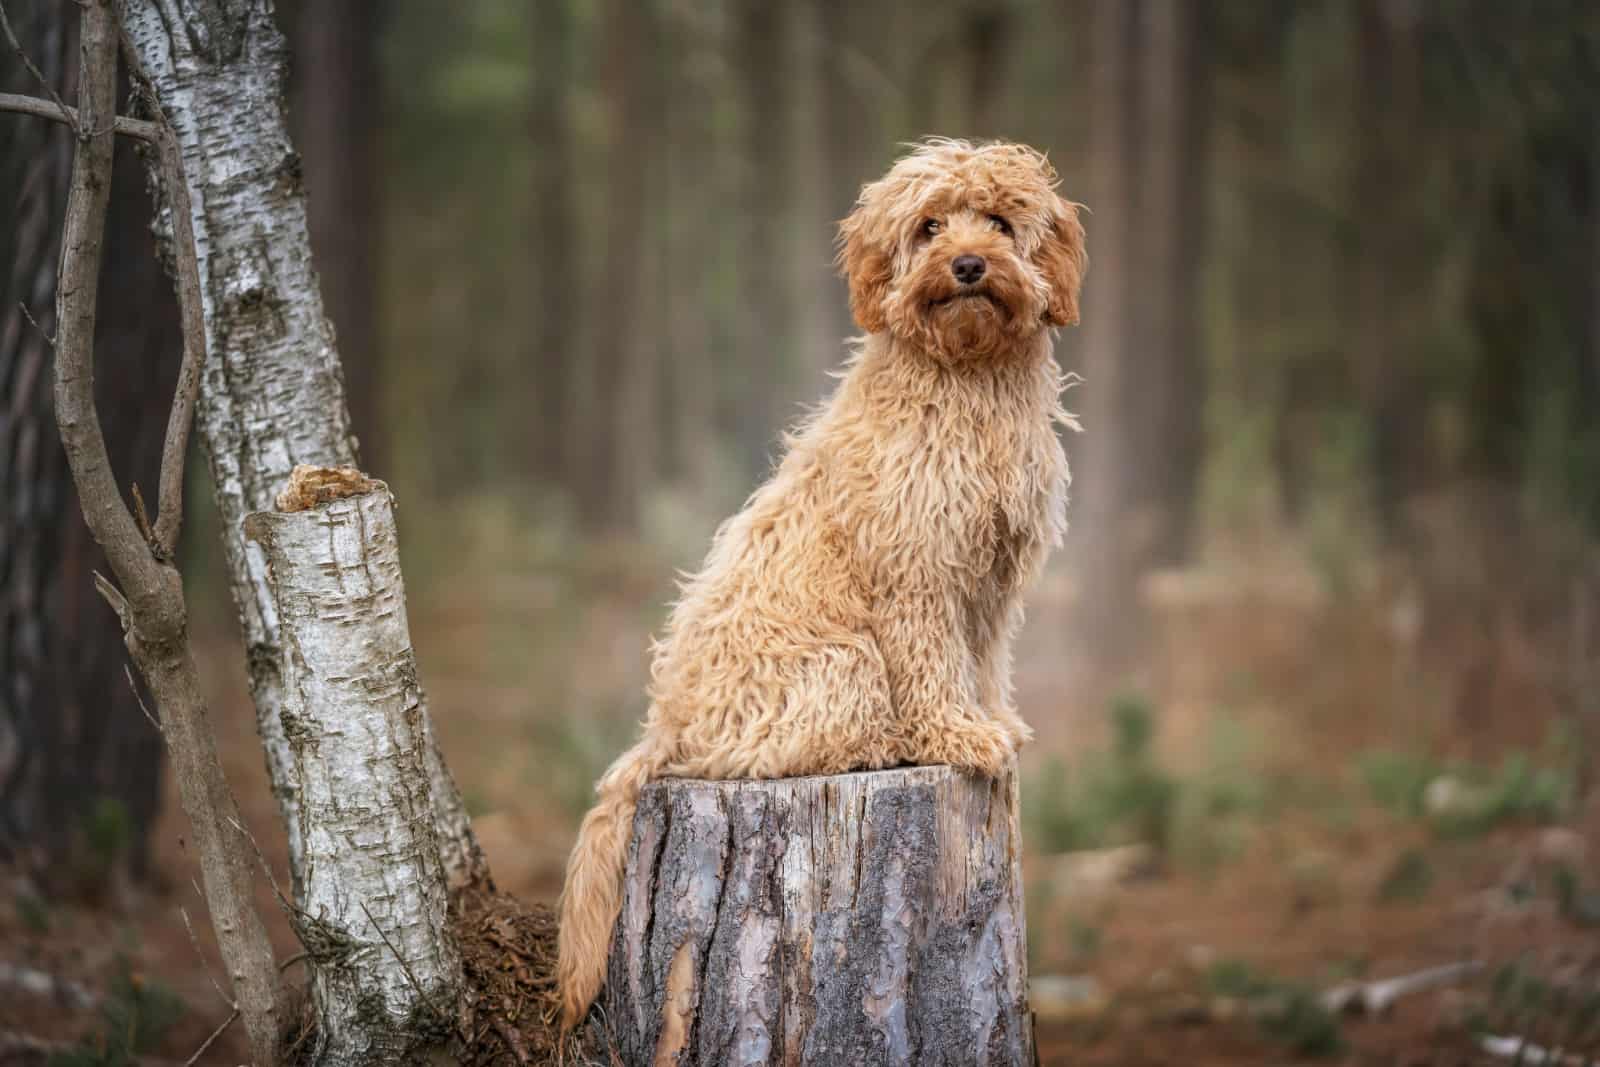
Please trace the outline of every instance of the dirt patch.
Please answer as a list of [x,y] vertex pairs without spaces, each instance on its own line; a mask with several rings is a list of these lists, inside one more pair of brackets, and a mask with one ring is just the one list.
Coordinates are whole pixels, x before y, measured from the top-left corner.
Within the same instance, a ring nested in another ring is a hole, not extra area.
[[543,903],[527,904],[491,889],[467,889],[457,899],[458,913],[454,921],[466,978],[474,997],[463,1028],[469,1040],[462,1062],[485,1067],[508,1064],[528,1065],[605,1063],[595,1052],[593,1038],[582,1034],[562,1039],[557,1023],[559,1007],[555,974],[558,924],[555,909]]

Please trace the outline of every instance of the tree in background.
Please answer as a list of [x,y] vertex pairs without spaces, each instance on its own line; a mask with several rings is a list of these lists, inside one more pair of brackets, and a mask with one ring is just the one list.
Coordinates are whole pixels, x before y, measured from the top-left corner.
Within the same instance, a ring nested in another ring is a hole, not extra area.
[[1202,5],[1188,0],[1101,0],[1093,5],[1094,59],[1088,231],[1091,265],[1084,301],[1083,386],[1073,397],[1088,431],[1077,445],[1073,562],[1083,581],[1082,636],[1095,654],[1113,658],[1124,652],[1138,624],[1138,577],[1153,567],[1177,564],[1188,549],[1199,457],[1202,361],[1195,279],[1204,256],[1206,193],[1207,65]]
[[657,244],[652,238],[656,192],[661,91],[656,56],[659,29],[653,4],[638,5],[621,0],[613,0],[604,7],[607,48],[603,66],[611,163],[608,173],[603,256],[592,306],[596,314],[591,385],[593,418],[587,423],[587,473],[578,492],[579,513],[587,529],[603,534],[636,534],[646,483],[652,474],[656,443],[652,401],[658,346],[648,314]]
[[336,4],[292,5],[290,30],[294,55],[291,116],[303,163],[312,246],[329,316],[336,329],[352,424],[366,470],[382,474],[387,468],[382,411],[383,382],[376,298],[379,265],[382,186],[378,144],[385,102],[376,54],[384,20],[386,0],[345,0]]
[[[0,225],[0,261],[8,272],[0,296],[0,854],[21,860],[25,870],[60,891],[102,889],[111,870],[146,876],[148,835],[160,796],[161,744],[130,685],[121,630],[94,591],[90,574],[108,567],[87,532],[54,425],[50,349],[61,214],[70,170],[72,136],[58,126],[7,117],[0,127],[0,196],[18,207]],[[106,230],[122,254],[103,263],[96,345],[110,354],[95,381],[106,439],[123,485],[138,484],[154,497],[164,424],[181,348],[171,287],[149,237],[150,204],[131,144],[119,145]],[[76,10],[47,3],[8,5],[20,40],[60,92],[69,93],[76,52]],[[21,65],[7,62],[6,91],[38,91]]]
[[530,336],[529,362],[538,375],[533,385],[539,415],[530,438],[534,470],[547,482],[573,492],[577,487],[574,439],[579,430],[574,417],[580,359],[577,320],[582,308],[567,280],[583,267],[576,243],[574,152],[569,95],[574,74],[575,17],[568,3],[544,3],[532,5],[531,92],[528,99],[529,135],[535,148],[533,161],[531,246],[537,265],[531,276],[531,303],[538,315]]

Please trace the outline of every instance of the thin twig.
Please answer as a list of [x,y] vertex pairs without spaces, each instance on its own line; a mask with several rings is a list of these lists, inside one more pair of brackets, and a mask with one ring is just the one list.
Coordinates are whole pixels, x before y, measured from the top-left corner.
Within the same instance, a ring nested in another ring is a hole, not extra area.
[[[0,111],[29,115],[68,125],[76,131],[79,127],[79,115],[76,109],[63,103],[19,94],[0,93]],[[115,133],[151,143],[155,142],[158,136],[158,129],[155,123],[117,115],[113,121],[112,128]]]
[[120,2],[112,7],[121,52],[138,96],[152,115],[153,142],[157,150],[157,167],[171,221],[177,295],[183,340],[183,355],[164,442],[158,490],[158,511],[151,548],[159,558],[170,559],[175,554],[182,524],[182,501],[185,459],[207,346],[197,245],[194,237],[191,199],[176,132],[161,105],[153,82],[128,32]]
[[34,317],[26,303],[19,301],[19,308],[23,316],[39,333],[50,347],[54,350],[56,343],[56,339],[48,333]]
[[284,994],[266,929],[252,902],[248,862],[225,828],[238,810],[212,743],[191,655],[163,656],[155,650],[184,647],[187,637],[181,580],[169,562],[157,560],[125,503],[113,471],[95,405],[93,390],[93,343],[106,211],[112,176],[117,41],[110,0],[78,0],[82,11],[78,138],[65,213],[57,294],[55,384],[57,423],[87,524],[106,556],[122,592],[98,575],[95,586],[121,616],[130,650],[156,697],[162,717],[181,726],[168,734],[181,801],[194,829],[217,941],[257,1063],[276,1063]]
[[184,1067],[191,1067],[199,1061],[201,1057],[210,1047],[240,1015],[239,1009],[235,1008],[228,1017],[205,1041],[185,1063]]
[[283,894],[276,880],[270,865],[254,835],[240,821],[230,819],[230,824],[249,841],[273,892],[280,905],[298,932],[297,917],[301,914],[300,909]]
[[441,1011],[429,995],[422,987],[412,971],[408,962],[386,935],[363,901],[358,901],[359,905],[379,937],[395,956],[408,980],[418,995],[435,1014],[440,1021],[450,1021],[451,1016]]
[[202,950],[192,924],[185,908],[180,906],[179,911],[188,934],[193,949],[208,980],[219,997],[228,1006],[236,1009],[236,1002],[225,994],[211,972],[210,966]]
[[93,579],[97,591],[118,616],[124,635],[130,631],[132,623],[131,608],[127,599],[110,580],[98,571],[93,571]]
[[[55,88],[32,61],[18,40],[8,19],[3,2],[0,2],[0,27],[12,49],[26,68],[38,82],[40,86],[54,102],[62,113],[68,110]],[[82,134],[75,115],[67,122]]]
[[131,494],[133,502],[133,512],[136,523],[145,539],[152,549],[156,548],[156,542],[142,493],[137,482],[131,484]]
[[130,688],[141,711],[154,728],[164,736],[164,731],[160,723],[145,704],[137,686],[130,667],[125,662],[124,671]]
[[178,299],[183,338],[183,355],[163,448],[154,539],[155,550],[162,558],[171,558],[176,551],[182,524],[182,500],[185,460],[207,347],[200,275],[188,187],[176,134],[163,115],[157,143],[161,173],[171,219]]

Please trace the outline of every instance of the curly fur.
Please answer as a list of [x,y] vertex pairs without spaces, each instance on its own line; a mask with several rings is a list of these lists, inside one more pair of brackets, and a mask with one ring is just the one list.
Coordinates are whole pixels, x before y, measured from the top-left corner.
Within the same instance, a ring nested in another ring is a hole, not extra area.
[[[650,708],[641,740],[605,772],[570,859],[561,904],[559,969],[564,1027],[580,1023],[602,984],[638,790],[655,777],[766,778],[941,763],[999,776],[1031,733],[1012,705],[1009,645],[1022,620],[1021,593],[1063,534],[1068,469],[1056,427],[1076,425],[1058,404],[1063,379],[1051,355],[1051,326],[1074,324],[1086,256],[1076,206],[1055,194],[1056,175],[1042,155],[1024,146],[940,140],[923,141],[863,194],[840,228],[840,266],[848,277],[853,315],[865,332],[830,399],[786,438],[786,454],[772,477],[717,531],[704,567],[687,581],[654,651]],[[963,287],[951,272],[954,257],[968,253],[987,260],[982,282]]]

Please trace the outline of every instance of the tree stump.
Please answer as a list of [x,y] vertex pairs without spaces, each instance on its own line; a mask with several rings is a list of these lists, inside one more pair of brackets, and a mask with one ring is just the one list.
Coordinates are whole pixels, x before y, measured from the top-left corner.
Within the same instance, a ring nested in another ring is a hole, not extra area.
[[1035,1063],[1027,981],[1018,792],[1015,773],[995,782],[938,766],[787,780],[698,781],[671,779],[650,784],[640,797],[627,864],[622,908],[611,949],[602,1020],[626,1065],[946,1065],[1010,1067]]

